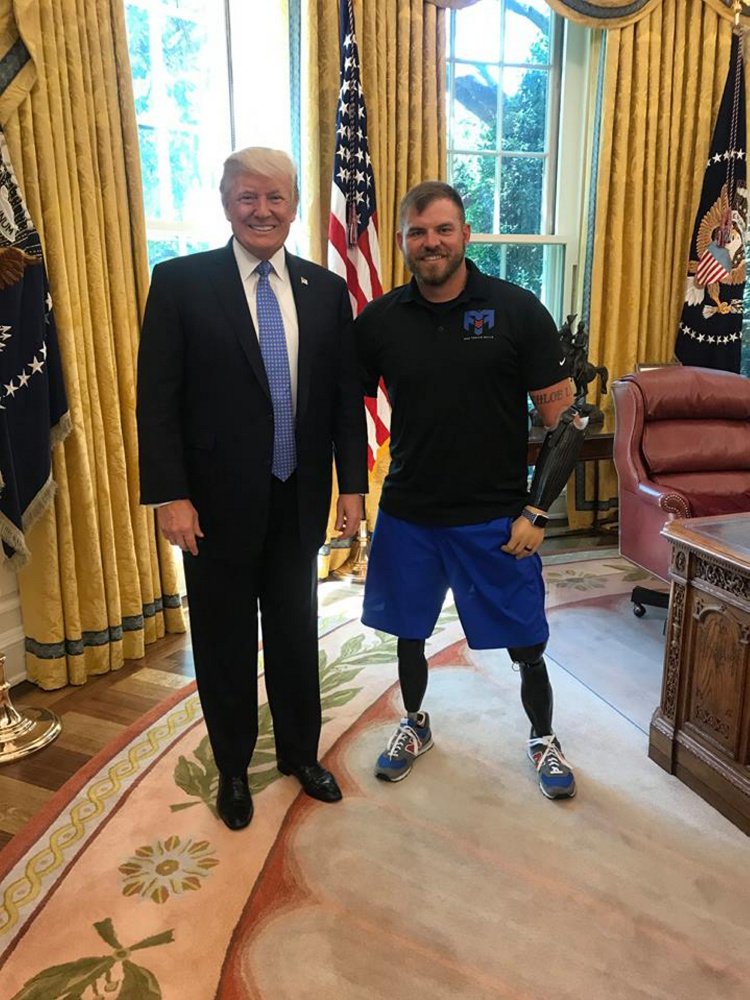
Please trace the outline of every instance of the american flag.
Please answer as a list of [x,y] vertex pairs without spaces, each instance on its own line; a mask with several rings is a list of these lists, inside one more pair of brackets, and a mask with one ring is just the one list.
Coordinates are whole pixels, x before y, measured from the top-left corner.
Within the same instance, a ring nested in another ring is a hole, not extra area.
[[[336,121],[336,140],[329,225],[328,264],[330,269],[345,278],[349,290],[354,316],[358,315],[368,302],[382,294],[377,217],[374,178],[367,140],[367,119],[354,26],[354,15],[351,0],[340,0],[340,33],[341,55],[340,87]],[[368,433],[368,465],[372,470],[379,447],[389,439],[390,405],[381,383],[377,399],[365,398]]]

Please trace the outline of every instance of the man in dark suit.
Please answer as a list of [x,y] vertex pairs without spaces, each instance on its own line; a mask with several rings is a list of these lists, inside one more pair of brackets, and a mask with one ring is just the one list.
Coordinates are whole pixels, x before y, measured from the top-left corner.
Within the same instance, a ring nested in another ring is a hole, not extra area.
[[273,719],[279,771],[295,775],[308,795],[330,803],[342,797],[334,777],[317,761],[321,716],[318,670],[316,553],[323,541],[330,504],[333,458],[340,488],[335,529],[350,537],[358,529],[367,482],[365,418],[353,357],[350,302],[345,282],[330,272],[283,249],[298,203],[296,169],[286,153],[254,146],[229,156],[219,190],[233,237],[224,248],[170,260],[155,266],[143,323],[138,370],[138,418],[142,504],[154,505],[163,536],[183,549],[198,690],[219,775],[217,810],[228,827],[239,830],[250,822],[254,810],[246,776],[257,736],[257,613],[260,608],[266,690]]

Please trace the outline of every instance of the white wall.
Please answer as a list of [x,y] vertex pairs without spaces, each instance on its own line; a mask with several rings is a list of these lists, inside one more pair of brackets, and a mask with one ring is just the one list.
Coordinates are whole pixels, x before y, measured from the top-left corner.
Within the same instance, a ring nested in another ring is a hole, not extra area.
[[16,574],[3,563],[0,567],[0,649],[6,656],[5,670],[7,679],[11,685],[18,683],[26,677],[24,661],[24,636]]

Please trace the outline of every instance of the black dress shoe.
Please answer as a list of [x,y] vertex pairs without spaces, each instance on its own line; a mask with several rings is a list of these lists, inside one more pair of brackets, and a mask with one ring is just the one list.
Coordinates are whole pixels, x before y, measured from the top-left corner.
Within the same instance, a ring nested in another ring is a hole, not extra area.
[[246,775],[236,776],[226,776],[220,773],[216,804],[217,812],[227,827],[233,830],[240,830],[249,824],[253,816],[254,809]]
[[318,800],[325,802],[336,802],[342,799],[342,793],[333,775],[317,762],[311,765],[293,765],[281,760],[277,760],[277,768],[283,774],[296,776],[306,794]]

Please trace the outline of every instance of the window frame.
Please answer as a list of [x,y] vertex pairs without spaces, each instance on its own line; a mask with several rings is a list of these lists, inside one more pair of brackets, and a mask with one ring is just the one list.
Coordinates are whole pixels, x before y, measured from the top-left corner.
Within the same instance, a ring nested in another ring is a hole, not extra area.
[[[543,181],[540,233],[506,234],[500,232],[497,206],[493,211],[496,232],[471,232],[471,245],[509,246],[530,245],[561,248],[548,256],[552,264],[543,278],[543,298],[557,320],[576,310],[577,276],[583,218],[586,136],[588,101],[581,97],[588,94],[591,31],[562,18],[550,10],[549,62],[545,64],[510,62],[504,59],[504,33],[508,9],[504,0],[499,0],[501,17],[500,60],[496,63],[455,56],[456,20],[461,11],[450,11],[447,38],[447,141],[446,162],[448,179],[452,181],[453,155],[490,155],[496,157],[495,184],[499,190],[502,159],[508,155],[546,160]],[[494,152],[453,146],[456,101],[455,92],[456,65],[496,65],[501,75],[504,69],[543,70],[548,73],[544,153],[526,153],[503,150],[502,127],[503,87],[500,77],[497,92],[497,134]]]
[[[222,72],[226,72],[225,100],[222,110],[224,121],[222,127],[229,145],[234,127],[231,82],[232,78],[231,55],[228,45],[230,28],[228,0],[216,0],[215,8],[207,12],[204,5],[200,10],[185,9],[170,0],[125,0],[126,24],[130,7],[144,11],[148,19],[150,107],[146,112],[136,110],[136,129],[141,143],[141,128],[149,129],[153,133],[156,155],[160,216],[145,215],[145,219],[150,268],[159,261],[195,251],[195,245],[216,246],[220,226],[223,237],[225,227],[216,189],[216,217],[207,225],[198,219],[178,219],[175,207],[173,167],[171,161],[171,133],[197,137],[199,144],[205,133],[204,121],[188,122],[169,119],[170,103],[160,106],[168,89],[170,75],[165,63],[163,43],[164,29],[170,17],[207,27],[214,37],[210,52],[216,55],[221,51]],[[155,243],[167,243],[171,245],[169,254],[154,254]],[[210,179],[203,172],[198,190],[208,194]],[[141,144],[142,182],[147,180],[143,168],[143,148]],[[215,18],[221,16],[224,30],[216,26]],[[220,161],[214,169],[217,186]],[[131,40],[128,36],[128,44],[132,59]],[[196,187],[188,187],[186,191],[195,191]],[[224,88],[217,84],[217,91]]]

